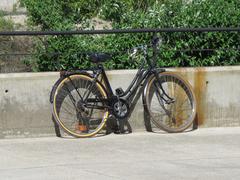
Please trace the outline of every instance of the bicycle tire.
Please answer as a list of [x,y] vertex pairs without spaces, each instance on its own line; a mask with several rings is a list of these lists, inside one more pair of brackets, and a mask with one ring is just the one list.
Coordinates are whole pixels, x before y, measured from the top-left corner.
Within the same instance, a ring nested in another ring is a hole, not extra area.
[[[97,81],[93,81],[93,78],[87,75],[83,74],[72,74],[62,79],[56,87],[54,91],[53,96],[52,110],[54,118],[61,128],[68,134],[75,137],[81,138],[86,137],[90,137],[96,135],[104,127],[109,115],[108,109],[106,108],[99,109],[89,108],[85,107],[86,103],[90,98],[95,99],[95,103],[99,103],[104,106],[104,102],[100,100],[103,98],[107,98],[107,94],[101,83]],[[89,94],[84,102],[83,100],[83,96]]]
[[174,133],[181,132],[185,130],[191,126],[195,118],[196,114],[196,99],[190,84],[184,80],[178,75],[174,73],[170,72],[159,73],[159,79],[160,83],[157,83],[157,78],[154,76],[151,77],[148,84],[146,88],[146,106],[151,120],[155,126],[170,133]]

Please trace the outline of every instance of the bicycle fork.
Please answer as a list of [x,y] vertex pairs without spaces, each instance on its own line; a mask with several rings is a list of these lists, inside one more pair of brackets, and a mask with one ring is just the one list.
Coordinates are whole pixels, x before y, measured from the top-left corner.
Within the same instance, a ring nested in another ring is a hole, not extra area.
[[171,104],[175,102],[174,98],[171,97],[167,94],[162,86],[161,81],[157,74],[155,74],[157,81],[158,82],[153,82],[156,89],[156,95],[159,102],[159,103],[169,118],[172,119],[172,120],[175,125],[176,121],[176,120],[172,115],[171,111],[169,111],[169,110],[165,108],[164,104],[168,104],[167,105]]

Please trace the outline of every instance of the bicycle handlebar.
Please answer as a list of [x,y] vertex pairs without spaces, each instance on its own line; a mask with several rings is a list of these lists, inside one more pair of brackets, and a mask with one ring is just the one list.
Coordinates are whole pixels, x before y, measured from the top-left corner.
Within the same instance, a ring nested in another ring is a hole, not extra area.
[[132,57],[136,55],[139,50],[141,50],[145,53],[143,54],[146,54],[147,46],[145,45],[142,45],[135,47],[130,50],[131,51],[133,52],[130,54],[130,57]]
[[[148,45],[141,45],[133,48],[129,50],[129,55],[131,58],[135,57],[135,56],[139,50],[142,51],[143,51],[144,57],[144,58],[148,63],[150,66],[155,67],[157,62],[157,56],[159,48],[157,47],[162,43],[162,39],[160,38],[155,34],[152,39],[150,44]],[[151,52],[153,53],[151,58],[149,59],[147,52],[147,48],[152,48],[153,51]],[[152,61],[149,60],[152,59]]]

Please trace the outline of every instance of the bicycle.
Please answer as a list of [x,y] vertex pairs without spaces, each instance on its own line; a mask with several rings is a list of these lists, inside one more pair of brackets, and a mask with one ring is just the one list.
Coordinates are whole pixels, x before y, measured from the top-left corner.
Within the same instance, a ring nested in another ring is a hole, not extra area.
[[[66,71],[60,72],[60,77],[53,87],[50,97],[52,108],[53,117],[63,130],[70,135],[76,137],[89,137],[97,134],[104,128],[109,116],[113,116],[120,121],[129,117],[133,99],[140,87],[144,88],[142,94],[143,106],[155,126],[161,129],[172,133],[181,132],[190,127],[194,120],[196,113],[196,98],[189,83],[184,80],[177,74],[169,72],[162,68],[156,68],[156,61],[159,41],[158,37],[154,36],[150,46],[139,46],[133,49],[130,57],[134,57],[137,53],[141,52],[142,56],[140,66],[133,80],[125,91],[121,88],[117,88],[114,94],[103,66],[102,63],[110,59],[111,55],[104,53],[93,53],[89,54],[90,61],[98,65],[94,68],[86,70]],[[148,47],[153,49],[151,58],[148,54]]]

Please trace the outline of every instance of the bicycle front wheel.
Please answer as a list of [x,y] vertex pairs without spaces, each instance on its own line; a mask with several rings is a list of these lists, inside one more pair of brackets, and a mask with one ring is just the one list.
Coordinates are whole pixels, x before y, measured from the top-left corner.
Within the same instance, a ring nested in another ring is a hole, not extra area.
[[154,75],[150,80],[146,92],[146,104],[148,112],[153,123],[159,128],[172,133],[181,132],[187,129],[193,122],[195,118],[196,112],[196,99],[191,87],[190,84],[185,81],[179,76],[173,73],[169,72],[160,73],[157,79]]
[[89,137],[94,135],[98,133],[104,126],[108,117],[109,113],[104,101],[107,97],[107,94],[104,89],[102,85],[98,82],[94,82],[91,77],[83,74],[74,74],[64,78],[59,84],[56,88],[53,98],[53,114],[55,119],[65,132],[75,137]]

